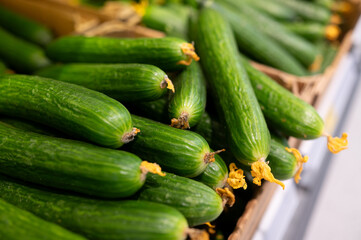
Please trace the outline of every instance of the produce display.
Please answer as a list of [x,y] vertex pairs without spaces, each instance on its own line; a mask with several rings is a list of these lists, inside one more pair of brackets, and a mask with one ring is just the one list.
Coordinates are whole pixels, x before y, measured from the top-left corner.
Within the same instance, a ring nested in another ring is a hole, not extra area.
[[[297,184],[300,180],[303,166],[309,159],[287,143],[288,136],[304,140],[326,137],[328,150],[335,154],[347,148],[347,134],[343,132],[342,137],[332,137],[325,129],[324,122],[313,106],[302,100],[252,65],[253,60],[298,77],[321,73],[331,64],[338,49],[336,42],[341,34],[340,26],[332,20],[337,9],[330,7],[331,0],[300,1],[296,0],[176,0],[154,1],[122,1],[141,21],[144,26],[164,32],[166,36],[161,38],[134,38],[78,35],[56,36],[46,26],[0,5],[0,146],[0,239],[99,239],[103,240],[190,239],[197,240],[216,239],[223,230],[217,228],[219,219],[250,199],[245,198],[266,180],[285,188],[284,180],[293,178]],[[94,11],[107,1],[79,0]],[[239,218],[245,206],[237,212]]]

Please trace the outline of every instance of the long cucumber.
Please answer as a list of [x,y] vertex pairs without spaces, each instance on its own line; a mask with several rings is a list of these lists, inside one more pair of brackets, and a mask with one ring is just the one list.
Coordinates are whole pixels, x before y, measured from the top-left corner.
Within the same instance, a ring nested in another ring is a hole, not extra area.
[[175,83],[175,87],[177,90],[173,95],[169,103],[169,113],[172,120],[172,126],[179,128],[186,129],[195,126],[200,120],[205,110],[206,100],[206,88],[205,81],[203,76],[202,71],[198,63],[194,62],[179,75]]
[[177,70],[181,69],[192,62],[192,59],[197,60],[199,59],[194,49],[193,45],[181,39],[168,37],[164,38],[139,38],[135,39],[117,38],[94,37],[72,36],[63,37],[51,43],[47,48],[46,52],[49,57],[56,61],[64,62],[101,63],[142,63],[155,65],[166,71]]
[[50,79],[33,76],[19,75],[2,75],[0,78],[0,114],[27,119],[44,124],[64,132],[69,135],[90,141],[106,147],[117,148],[132,140],[138,130],[133,129],[130,114],[124,106],[115,100],[108,97],[103,94],[79,86]]
[[160,69],[154,66],[145,64],[67,64],[65,65],[58,65],[49,67],[36,72],[37,75],[83,86],[103,93],[122,102],[127,101],[150,101],[158,99],[164,95],[168,89],[174,90],[173,84],[166,74]]

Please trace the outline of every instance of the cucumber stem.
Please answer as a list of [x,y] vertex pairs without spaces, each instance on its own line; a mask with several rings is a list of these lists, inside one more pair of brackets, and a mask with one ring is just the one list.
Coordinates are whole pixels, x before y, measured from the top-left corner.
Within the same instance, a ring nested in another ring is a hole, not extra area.
[[149,172],[154,173],[152,174],[157,174],[161,176],[165,176],[166,175],[165,173],[161,171],[161,167],[157,164],[155,163],[151,163],[147,161],[142,161],[141,165],[140,166],[142,177],[142,179],[145,179],[146,174]]
[[261,186],[261,180],[264,179],[270,182],[275,182],[273,183],[279,184],[284,190],[285,186],[284,183],[283,183],[275,178],[271,172],[271,168],[269,166],[263,159],[260,160],[251,164],[251,174],[253,178],[254,176],[253,183],[259,186]]
[[181,49],[184,55],[185,54],[187,56],[187,60],[182,60],[177,63],[177,64],[184,65],[190,65],[193,59],[196,61],[199,61],[200,59],[198,55],[197,55],[195,51],[194,44],[192,43],[182,43],[181,45]]
[[209,236],[207,232],[205,230],[190,228],[188,228],[185,233],[186,233],[187,237],[188,235],[191,240],[209,240]]
[[294,176],[294,179],[297,184],[298,184],[300,179],[301,179],[300,175],[303,169],[303,163],[306,163],[308,160],[308,156],[306,156],[302,157],[301,153],[296,149],[295,148],[291,148],[285,147],[285,150],[291,153],[296,157],[298,170],[297,171]]
[[131,132],[125,133],[122,138],[122,142],[125,143],[125,144],[130,142],[134,140],[134,138],[140,131],[139,129],[135,128],[133,128]]
[[325,136],[327,136],[328,143],[327,144],[329,151],[333,153],[334,154],[339,153],[339,152],[348,148],[348,142],[347,137],[348,137],[347,133],[343,133],[341,138],[335,137],[333,137],[329,135],[325,134]]
[[178,119],[175,118],[171,119],[171,127],[172,127],[183,129],[189,129],[190,127],[188,119],[189,119],[189,113],[187,112],[182,112]]
[[227,206],[232,207],[234,205],[235,201],[235,197],[232,191],[227,187],[223,187],[225,188],[216,188],[217,195],[218,193],[222,199],[222,204],[224,208],[225,205],[229,205]]
[[246,184],[244,173],[242,169],[238,169],[234,162],[229,165],[230,172],[227,181],[228,185],[234,189],[237,189],[242,187],[245,191],[247,188],[247,182]]
[[204,157],[204,162],[206,163],[210,163],[215,161],[214,155],[215,157],[215,155],[220,153],[226,151],[225,149],[220,149],[222,150],[218,150],[214,152],[206,153]]
[[174,86],[172,82],[168,77],[169,76],[165,75],[164,80],[161,82],[160,87],[163,88],[168,87],[166,88],[170,89],[174,94],[175,90]]

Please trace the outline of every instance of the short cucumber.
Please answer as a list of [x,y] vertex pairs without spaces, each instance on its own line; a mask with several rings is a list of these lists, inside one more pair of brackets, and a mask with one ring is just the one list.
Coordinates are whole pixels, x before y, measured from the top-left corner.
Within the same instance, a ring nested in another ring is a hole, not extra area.
[[3,7],[0,6],[0,26],[25,40],[32,42],[39,45],[43,46],[47,44],[51,41],[53,37],[51,31],[47,28],[39,23],[32,20],[24,17]]
[[139,38],[135,39],[95,37],[71,36],[63,37],[51,43],[47,48],[46,53],[53,61],[67,62],[98,63],[142,63],[155,65],[166,71],[183,69],[185,65],[189,65],[193,59],[198,60],[198,56],[195,54],[193,45],[181,39],[175,38]]
[[24,185],[4,177],[0,175],[0,197],[12,204],[18,207],[31,212],[36,215],[48,221],[56,223],[70,230],[81,234],[90,239],[109,240],[138,240],[155,239],[159,240],[180,239],[186,239],[186,233],[188,229],[187,222],[183,215],[175,209],[165,205],[140,200],[114,201],[105,201],[85,198],[78,196],[72,196],[68,194],[63,194]]
[[222,213],[223,209],[222,199],[214,190],[203,184],[194,180],[178,176],[167,172],[165,177],[153,174],[149,174],[144,186],[140,192],[139,199],[165,204],[173,207],[180,211],[186,218],[190,226],[200,225],[206,222],[209,222],[215,219]]
[[0,150],[1,154],[0,159],[0,172],[10,176],[39,184],[105,198],[117,198],[130,196],[140,189],[144,182],[148,170],[141,166],[142,160],[133,154],[122,151],[104,148],[96,146],[83,142],[46,136],[13,128],[0,124]]
[[82,138],[107,147],[117,148],[132,140],[136,131],[133,129],[130,114],[124,106],[115,100],[108,97],[103,94],[79,86],[50,79],[33,76],[19,75],[2,75],[0,78],[0,114],[27,119],[44,124],[62,131],[71,136]]
[[215,155],[215,162],[210,163],[207,167],[203,173],[195,178],[194,179],[207,185],[215,190],[217,188],[223,188],[225,185],[227,181],[228,175],[228,170],[227,166],[223,160],[219,155]]
[[314,108],[310,105],[297,97],[264,74],[253,68],[247,60],[241,59],[246,69],[255,93],[264,115],[271,124],[273,126],[287,135],[303,139],[312,139],[320,137],[323,131],[324,125],[323,121]]
[[61,240],[84,240],[86,239],[76,234],[70,232],[55,224],[46,221],[28,212],[16,207],[13,205],[6,202],[0,198],[0,235],[1,239],[12,240],[24,239],[33,240],[44,240],[48,239]]
[[222,16],[228,20],[232,27],[240,51],[251,57],[255,60],[289,73],[300,76],[305,75],[305,69],[296,59],[275,41],[265,34],[253,24],[255,23],[251,21],[244,15],[240,14],[235,10],[222,2],[214,2],[211,7],[218,11]]
[[168,88],[174,90],[172,82],[162,70],[154,66],[145,64],[68,64],[64,65],[57,65],[46,68],[35,73],[37,75],[62,81],[78,85],[101,92],[109,96],[122,102],[127,101],[150,101],[158,99],[165,94]]
[[18,72],[25,73],[31,73],[43,67],[50,65],[50,61],[44,54],[43,50],[39,47],[29,42],[27,42],[13,35],[0,27],[0,45],[2,46],[0,49],[0,58],[4,60],[10,68]]
[[206,84],[203,75],[202,71],[198,63],[194,62],[178,76],[175,83],[175,87],[177,91],[171,95],[171,99],[169,103],[169,114],[172,120],[172,126],[175,127],[185,129],[195,126],[200,120],[205,109],[206,101]]
[[198,21],[197,47],[202,59],[201,63],[210,86],[213,92],[214,97],[219,104],[219,115],[223,118],[228,129],[228,135],[231,150],[238,160],[246,164],[255,162],[265,160],[269,152],[269,147],[270,135],[267,126],[247,75],[238,56],[236,43],[230,27],[226,21],[214,10],[205,8],[201,12]]
[[137,135],[132,143],[127,145],[128,150],[149,161],[158,163],[162,168],[165,171],[171,172],[181,176],[194,177],[202,173],[205,169],[209,162],[214,161],[214,153],[211,153],[210,149],[205,139],[196,133],[179,129],[173,128],[167,125],[163,124],[144,118],[138,116],[132,115],[134,126],[142,130],[138,135]]

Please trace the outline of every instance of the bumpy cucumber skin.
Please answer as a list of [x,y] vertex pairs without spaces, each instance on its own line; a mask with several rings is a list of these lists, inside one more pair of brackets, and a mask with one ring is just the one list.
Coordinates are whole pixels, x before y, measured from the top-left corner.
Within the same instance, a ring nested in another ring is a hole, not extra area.
[[0,199],[0,235],[2,239],[13,240],[23,239],[34,240],[44,240],[48,239],[61,240],[85,240],[85,238],[78,235],[70,232],[57,225],[43,220],[28,212],[14,206]]
[[0,47],[0,58],[4,60],[10,68],[18,72],[25,73],[31,73],[43,67],[50,65],[50,62],[44,54],[43,50],[39,47],[14,36],[5,30],[0,27],[0,45],[4,47]]
[[163,70],[167,71],[183,69],[185,66],[177,63],[180,61],[189,59],[181,50],[181,45],[186,42],[181,39],[168,37],[164,38],[148,38],[126,39],[115,38],[95,37],[70,36],[68,37],[63,37],[49,44],[46,50],[48,56],[55,61],[65,62],[100,63],[140,63],[151,64],[159,67]]
[[39,184],[73,191],[95,196],[107,198],[117,198],[130,196],[142,187],[145,178],[142,174],[140,168],[141,160],[133,154],[122,151],[109,149],[96,146],[83,142],[46,136],[13,128],[0,124],[0,163],[1,167],[0,172],[10,176]]
[[179,75],[175,82],[175,87],[176,91],[173,95],[169,103],[169,112],[170,118],[174,118],[178,119],[183,113],[188,113],[189,115],[188,119],[190,128],[191,127],[195,126],[200,120],[205,110],[206,100],[206,85],[200,65],[196,62],[194,62]]
[[175,209],[165,205],[140,200],[114,201],[105,201],[85,198],[78,196],[73,196],[66,194],[57,193],[42,189],[26,186],[22,183],[20,184],[0,175],[0,197],[12,204],[18,207],[31,212],[36,215],[48,221],[56,223],[70,230],[81,234],[90,239],[109,240],[138,240],[157,239],[161,240],[186,239],[187,222],[183,215]]
[[219,114],[224,120],[228,130],[228,138],[231,149],[237,160],[246,164],[255,162],[259,160],[265,160],[269,153],[270,147],[270,134],[255,95],[253,91],[246,72],[241,63],[238,57],[238,50],[230,27],[226,21],[215,11],[211,9],[203,9],[200,14],[198,21],[197,48],[202,60],[201,61],[203,69],[207,77],[208,82],[219,105]]
[[157,100],[167,92],[167,84],[161,86],[163,81],[165,81],[166,74],[159,68],[151,65],[143,64],[67,64],[65,65],[57,65],[48,67],[37,72],[36,75],[74,84],[83,86],[87,88],[101,92],[109,96],[122,102],[127,101],[148,101]]
[[207,167],[203,173],[195,178],[194,179],[207,185],[215,190],[217,188],[223,188],[225,185],[227,181],[228,175],[228,170],[227,166],[223,160],[219,155],[215,155],[215,162],[210,163]]
[[266,161],[268,161],[271,168],[273,174],[276,179],[283,180],[289,179],[293,177],[297,169],[297,160],[295,156],[284,149],[287,147],[278,141],[275,136],[271,135],[271,150],[269,155]]
[[141,129],[133,141],[126,146],[128,150],[149,161],[158,163],[162,168],[162,170],[182,176],[190,177],[194,177],[202,173],[208,164],[204,159],[206,154],[210,152],[210,149],[205,139],[196,133],[189,131],[173,128],[167,125],[163,124],[144,118],[138,116],[132,115],[133,122],[135,127]]
[[103,94],[76,85],[39,77],[35,76],[15,75],[2,75],[0,78],[0,114],[27,119],[44,124],[62,131],[71,136],[79,137],[96,143],[100,145],[113,148],[117,148],[123,145],[122,137],[126,134],[132,131],[132,123],[130,115],[126,108],[121,104],[115,100],[110,98]]
[[180,211],[186,218],[190,226],[200,225],[206,222],[209,222],[217,218],[221,213],[223,211],[222,200],[218,194],[214,190],[203,184],[194,180],[178,176],[167,172],[165,177],[153,174],[149,174],[148,178],[144,186],[140,192],[139,199],[165,204],[173,207]]
[[0,26],[6,29],[16,35],[28,41],[44,46],[51,41],[53,37],[50,30],[44,26],[34,21],[24,17],[3,7],[0,6]]
[[303,66],[288,52],[275,41],[255,27],[252,21],[251,21],[245,16],[234,10],[224,3],[214,2],[211,7],[218,11],[222,16],[228,20],[232,27],[240,50],[250,56],[255,60],[292,74],[300,76],[305,75],[305,71]]
[[297,97],[274,81],[264,74],[253,68],[248,61],[243,58],[241,59],[246,69],[255,93],[264,115],[271,124],[278,130],[289,136],[304,139],[312,139],[320,137],[323,131],[324,126],[323,121],[316,111],[313,107]]

